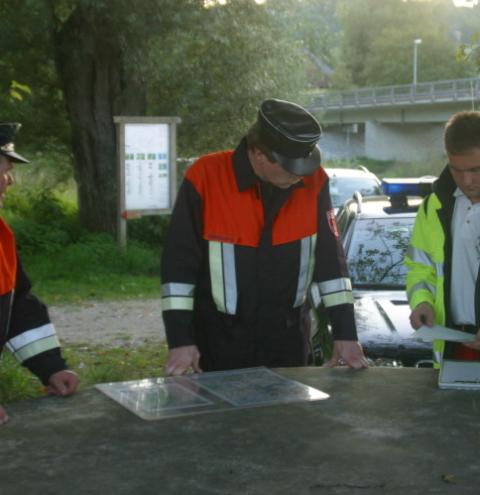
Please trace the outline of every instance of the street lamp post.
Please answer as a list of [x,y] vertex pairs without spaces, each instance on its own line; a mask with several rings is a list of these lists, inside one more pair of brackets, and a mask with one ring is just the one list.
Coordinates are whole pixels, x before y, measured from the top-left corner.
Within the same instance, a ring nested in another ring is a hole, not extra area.
[[413,45],[413,84],[416,85],[417,83],[417,47],[422,43],[422,39],[418,38],[414,40]]

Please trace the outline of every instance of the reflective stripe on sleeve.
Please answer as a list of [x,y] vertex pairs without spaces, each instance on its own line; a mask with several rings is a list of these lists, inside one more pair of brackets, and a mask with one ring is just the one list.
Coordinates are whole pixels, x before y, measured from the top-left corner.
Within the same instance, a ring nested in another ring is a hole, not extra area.
[[407,256],[413,261],[421,264],[430,266],[434,267],[434,263],[429,254],[424,251],[424,250],[414,247],[410,244],[407,249]]
[[322,298],[325,307],[330,307],[342,304],[349,303],[353,305],[354,301],[352,292],[340,292],[335,294],[323,295]]
[[434,298],[436,295],[436,287],[431,284],[429,284],[425,282],[419,282],[411,287],[407,292],[407,297],[410,302],[413,297],[413,296],[416,292],[420,290],[424,290],[429,291],[432,295]]
[[318,283],[319,290],[325,307],[329,307],[347,303],[353,303],[354,301],[352,291],[351,282],[349,278],[340,278],[332,280]]
[[6,346],[18,361],[22,362],[29,358],[46,351],[60,346],[54,327],[51,323],[27,331],[7,341]]
[[315,233],[314,235],[307,237],[301,239],[300,266],[298,284],[295,298],[294,307],[302,305],[306,297],[308,287],[309,287],[313,277],[314,258],[317,235]]
[[162,284],[162,308],[164,311],[173,310],[193,310],[194,302],[194,291],[195,287],[193,284],[173,283]]
[[219,311],[229,314],[235,314],[236,310],[238,297],[236,276],[235,259],[235,245],[228,243],[223,243],[216,241],[209,241],[209,258],[212,294],[216,306]]
[[433,354],[433,358],[434,362],[436,365],[440,365],[442,361],[442,353],[437,351],[434,351]]
[[311,286],[310,291],[313,307],[316,308],[320,305],[322,299],[318,285],[318,283],[313,283]]
[[422,249],[416,248],[409,244],[407,251],[407,257],[414,262],[422,264],[434,268],[438,277],[444,277],[444,266],[442,262],[437,263],[432,260],[431,256]]

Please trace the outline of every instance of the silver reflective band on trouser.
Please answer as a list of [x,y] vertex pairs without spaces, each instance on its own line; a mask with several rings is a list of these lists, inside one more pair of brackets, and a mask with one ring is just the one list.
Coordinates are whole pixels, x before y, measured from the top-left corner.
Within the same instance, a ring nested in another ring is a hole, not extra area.
[[195,287],[193,284],[179,283],[167,283],[162,285],[162,311],[175,310],[193,310],[194,302],[194,291]]
[[209,241],[209,259],[211,283],[212,295],[218,311],[228,314],[235,314],[237,306],[237,287],[235,261],[235,248],[234,244],[224,243],[213,241]]
[[312,280],[315,256],[315,250],[317,237],[317,233],[313,235],[301,239],[300,265],[299,276],[294,306],[295,307],[301,306],[305,300],[307,292]]
[[433,354],[433,359],[434,363],[439,364],[441,364],[442,360],[442,353],[438,351],[434,351]]
[[6,342],[6,346],[9,350],[20,363],[36,355],[54,348],[59,347],[59,342],[54,327],[51,323],[49,323],[44,325],[27,331],[13,338]]
[[413,298],[414,294],[418,291],[423,290],[425,290],[431,293],[434,298],[436,295],[436,287],[431,284],[429,284],[425,282],[419,282],[411,287],[407,292],[407,296],[409,303]]
[[354,303],[350,278],[340,278],[332,280],[318,283],[319,290],[325,307],[330,307],[347,303]]

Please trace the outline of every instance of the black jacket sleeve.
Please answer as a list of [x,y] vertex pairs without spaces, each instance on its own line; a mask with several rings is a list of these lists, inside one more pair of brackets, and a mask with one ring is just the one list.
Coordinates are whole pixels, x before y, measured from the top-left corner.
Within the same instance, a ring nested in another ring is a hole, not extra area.
[[[17,273],[16,284],[10,318],[10,323],[7,340],[8,341],[29,331],[33,331],[46,325],[51,325],[51,330],[54,332],[48,313],[47,307],[36,297],[31,292],[31,284],[22,266],[20,259],[17,256]],[[40,379],[46,385],[51,375],[59,371],[66,369],[67,365],[61,355],[60,348],[57,346],[45,350],[34,355],[22,361],[22,365],[26,367]]]
[[[324,186],[319,196],[318,207],[318,232],[316,250],[316,258],[314,274],[314,282],[320,283],[331,282],[339,285],[339,303],[325,307],[331,324],[334,340],[358,340],[357,335],[353,303],[341,300],[347,298],[353,301],[349,276],[345,255],[335,222],[327,181]],[[350,289],[344,288],[347,283]]]
[[[185,179],[180,188],[172,215],[162,255],[161,268],[162,291],[166,284],[188,284],[196,287],[201,266],[203,261],[202,218],[202,200],[190,181]],[[179,309],[167,309],[165,304],[162,313],[166,331],[167,340],[170,348],[194,344],[193,319],[193,310]]]

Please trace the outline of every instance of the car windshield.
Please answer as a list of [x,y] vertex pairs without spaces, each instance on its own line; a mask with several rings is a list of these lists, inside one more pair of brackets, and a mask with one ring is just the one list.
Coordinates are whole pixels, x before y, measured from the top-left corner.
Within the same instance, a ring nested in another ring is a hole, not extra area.
[[369,196],[381,194],[380,186],[374,177],[338,177],[332,176],[329,181],[329,188],[333,207],[337,208],[343,205],[345,201],[352,198],[354,192],[359,191],[364,196]]
[[360,219],[353,225],[354,229],[348,248],[347,259],[351,278],[353,286],[357,288],[403,288],[405,284],[406,271],[403,261],[409,243],[414,221],[414,216],[409,217]]

